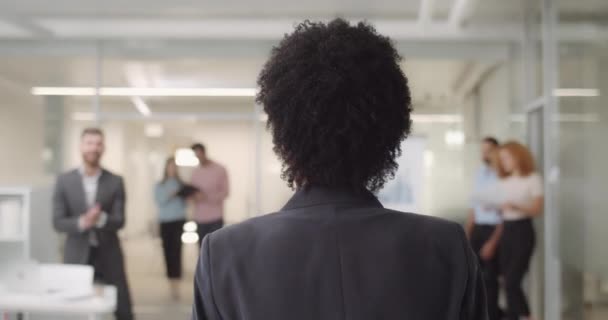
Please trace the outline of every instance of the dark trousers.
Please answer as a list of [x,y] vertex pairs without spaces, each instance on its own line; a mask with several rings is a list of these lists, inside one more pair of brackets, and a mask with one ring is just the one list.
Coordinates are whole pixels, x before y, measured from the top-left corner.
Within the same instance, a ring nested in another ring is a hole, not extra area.
[[179,221],[164,222],[160,223],[160,232],[166,268],[166,274],[169,279],[180,279],[182,275],[182,245],[181,236],[183,232],[183,227],[185,223],[185,220],[177,220]]
[[489,320],[500,320],[500,312],[498,306],[498,299],[499,287],[498,283],[499,271],[499,250],[497,250],[495,256],[489,260],[483,260],[480,256],[480,252],[483,246],[490,238],[496,227],[492,225],[478,225],[476,224],[473,229],[471,236],[471,245],[477,256],[482,270],[486,291],[488,308]]
[[[131,299],[126,274],[123,265],[119,266],[105,267],[109,264],[101,260],[99,250],[97,247],[91,247],[89,257],[89,263],[94,269],[94,279],[95,283],[105,284],[115,286],[117,291],[117,307],[115,313],[115,320],[133,320],[132,307]],[[108,263],[118,263],[114,261]]]
[[224,223],[222,218],[220,220],[204,223],[198,223],[197,226],[197,231],[199,238],[199,247],[202,243],[202,241],[206,235],[222,228]]
[[535,243],[535,233],[531,219],[523,219],[525,220],[509,221],[504,222],[504,229],[500,245],[500,268],[504,277],[507,302],[507,313],[508,319],[515,320],[523,316],[529,316],[530,312],[528,302],[522,287],[522,282],[524,277],[528,270]]

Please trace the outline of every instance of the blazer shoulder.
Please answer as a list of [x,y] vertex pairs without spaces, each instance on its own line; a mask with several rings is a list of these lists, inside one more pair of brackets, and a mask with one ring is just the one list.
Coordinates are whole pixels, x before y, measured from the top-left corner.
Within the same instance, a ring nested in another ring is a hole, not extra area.
[[67,171],[65,171],[57,175],[56,180],[59,181],[64,181],[65,179],[69,179],[78,175],[79,174],[78,169],[71,169]]
[[435,243],[443,247],[450,247],[462,245],[462,241],[465,237],[463,228],[459,223],[442,218],[412,213],[387,210],[389,212],[395,213],[393,216],[396,224],[402,223],[407,225],[421,234],[428,234],[433,236],[429,238]]
[[272,213],[248,219],[242,222],[226,226],[210,234],[213,239],[210,244],[217,243],[222,243],[225,241],[233,241],[236,239],[247,239],[251,236],[256,234],[272,226],[275,219],[279,217],[280,213]]
[[103,170],[102,168],[102,174],[107,176],[108,177],[114,180],[122,181],[123,179],[123,177],[122,176],[115,173],[109,170],[104,168]]
[[384,209],[389,213],[395,213],[398,218],[409,222],[418,224],[422,226],[426,226],[433,229],[442,230],[460,228],[460,224],[443,218],[414,213],[408,212],[404,212],[387,209]]

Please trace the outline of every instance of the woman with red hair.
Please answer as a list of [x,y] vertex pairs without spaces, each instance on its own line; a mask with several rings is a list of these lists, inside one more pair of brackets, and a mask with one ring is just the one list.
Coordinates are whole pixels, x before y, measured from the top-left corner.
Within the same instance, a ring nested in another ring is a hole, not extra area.
[[500,269],[504,277],[507,302],[507,313],[508,319],[530,319],[530,312],[528,302],[522,288],[522,281],[528,270],[535,243],[535,232],[533,226],[532,219],[542,214],[543,208],[543,185],[541,176],[536,172],[533,158],[529,150],[521,144],[516,142],[508,142],[499,148],[499,174],[501,178],[502,203],[501,208],[504,223],[504,227],[499,249]]

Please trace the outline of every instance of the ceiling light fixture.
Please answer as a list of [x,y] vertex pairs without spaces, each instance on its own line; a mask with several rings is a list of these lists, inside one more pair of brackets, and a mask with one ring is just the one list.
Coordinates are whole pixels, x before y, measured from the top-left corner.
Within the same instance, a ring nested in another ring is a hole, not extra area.
[[558,89],[554,89],[554,96],[561,97],[596,97],[600,95],[599,90],[594,88],[556,88]]
[[416,123],[459,123],[463,122],[463,116],[458,114],[412,114],[411,116],[412,120]]
[[144,100],[140,97],[131,97],[131,100],[138,111],[143,115],[147,117],[148,116],[150,116],[151,112],[150,108],[149,107]]

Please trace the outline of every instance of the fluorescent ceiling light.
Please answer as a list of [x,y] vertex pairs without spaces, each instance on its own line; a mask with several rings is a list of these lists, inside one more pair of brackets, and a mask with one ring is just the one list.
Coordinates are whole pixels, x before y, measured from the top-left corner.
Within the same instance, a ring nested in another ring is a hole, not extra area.
[[413,114],[411,117],[414,122],[419,123],[459,123],[463,121],[462,115],[456,114]]
[[141,114],[145,116],[149,116],[151,113],[151,111],[149,107],[141,97],[132,97],[131,100],[136,108]]
[[596,114],[559,114],[554,121],[563,122],[576,122],[591,123],[595,123],[600,121],[599,116]]
[[[555,122],[572,122],[577,123],[575,122],[590,123],[596,123],[600,121],[599,115],[591,113],[592,114],[583,114],[565,113],[562,113],[554,115],[553,120]],[[525,115],[521,114],[513,114],[509,117],[511,122],[524,123],[527,121]]]
[[596,97],[600,95],[599,90],[594,88],[558,88],[554,90],[554,96],[563,97]]
[[[150,97],[151,96],[164,97],[170,96],[185,97],[194,97],[198,96],[207,97],[255,97],[257,90],[254,88],[149,88],[127,87],[101,87],[98,92],[102,96]],[[33,95],[48,96],[92,96],[96,95],[96,89],[93,87],[34,87],[30,90]]]
[[95,88],[89,87],[34,87],[30,90],[32,95],[50,96],[95,96],[96,92]]

